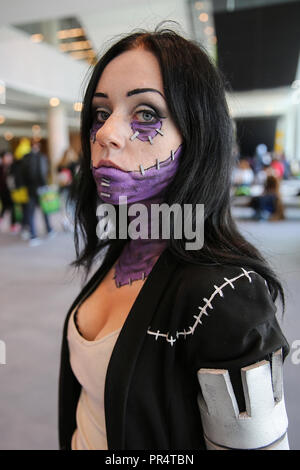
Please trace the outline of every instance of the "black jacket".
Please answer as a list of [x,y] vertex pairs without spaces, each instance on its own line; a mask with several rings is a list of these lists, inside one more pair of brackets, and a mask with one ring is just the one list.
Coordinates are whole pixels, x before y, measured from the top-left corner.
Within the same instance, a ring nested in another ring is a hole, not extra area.
[[43,154],[39,152],[31,152],[25,155],[21,161],[22,163],[22,178],[25,186],[27,187],[30,197],[37,197],[37,192],[38,188],[45,186],[47,184],[48,166],[48,162],[47,157]]
[[[108,446],[108,450],[162,450],[205,449],[200,415],[197,403],[198,388],[197,371],[203,367],[228,369],[237,396],[239,407],[243,408],[244,402],[240,377],[240,368],[266,358],[282,346],[285,357],[288,352],[288,344],[279,327],[275,317],[276,309],[264,279],[249,269],[231,266],[203,266],[179,263],[167,249],[160,257],[144,284],[131,310],[116,342],[107,371],[105,390],[105,410]],[[116,259],[115,255],[110,255],[83,289],[68,312],[63,332],[59,387],[59,440],[61,449],[70,449],[71,438],[76,426],[76,410],[81,388],[70,366],[68,345],[66,337],[69,316],[74,307],[91,293],[101,281]]]

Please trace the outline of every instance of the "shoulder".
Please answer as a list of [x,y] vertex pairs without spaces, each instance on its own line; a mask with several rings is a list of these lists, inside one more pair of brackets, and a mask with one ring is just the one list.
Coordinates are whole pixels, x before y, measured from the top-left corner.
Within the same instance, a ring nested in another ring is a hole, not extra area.
[[19,160],[22,162],[26,161],[32,158],[33,154],[30,152],[26,154]]
[[272,328],[277,329],[276,308],[271,296],[265,279],[258,273],[248,268],[240,266],[225,266],[181,265],[174,276],[173,283],[172,314],[173,333],[179,339],[185,338],[189,344],[193,343],[200,344],[210,350],[210,345],[215,344],[222,345],[239,344],[251,336],[254,330],[260,330],[262,334],[269,333]]
[[20,166],[24,168],[24,167],[28,167],[27,166],[32,164],[33,159],[33,155],[32,153],[28,153],[27,155],[26,153],[20,161]]
[[252,312],[252,319],[262,320],[261,313],[270,314],[272,315],[276,309],[273,301],[266,281],[261,275],[251,268],[241,266],[221,265],[195,265],[187,264],[181,266],[177,273],[177,290],[192,307],[193,303],[203,310],[204,314],[216,308],[219,311],[226,311],[227,319],[232,316],[236,318],[238,310],[240,318],[244,312],[255,306],[256,310]]
[[288,353],[288,345],[276,319],[276,307],[271,296],[265,279],[255,271],[246,267],[238,266],[204,266],[189,265],[182,266],[177,275],[178,277],[177,295],[174,301],[173,311],[178,321],[178,327],[176,333],[178,344],[183,341],[187,349],[189,358],[196,370],[200,367],[212,367],[223,368],[232,367],[235,362],[239,366],[255,362],[264,358],[268,354],[282,347]]

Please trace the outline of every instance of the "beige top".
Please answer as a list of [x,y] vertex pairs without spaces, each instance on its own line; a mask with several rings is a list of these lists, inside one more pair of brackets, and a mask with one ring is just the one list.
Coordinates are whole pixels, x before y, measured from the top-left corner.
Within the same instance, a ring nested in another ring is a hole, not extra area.
[[104,404],[104,391],[106,374],[109,361],[121,328],[96,341],[89,341],[82,337],[78,331],[75,323],[74,312],[70,315],[68,326],[68,331],[67,336],[70,354],[70,363],[74,374],[79,382],[83,386],[81,392],[77,407],[76,416],[77,428],[73,433],[71,445],[72,450],[107,450],[107,443]]

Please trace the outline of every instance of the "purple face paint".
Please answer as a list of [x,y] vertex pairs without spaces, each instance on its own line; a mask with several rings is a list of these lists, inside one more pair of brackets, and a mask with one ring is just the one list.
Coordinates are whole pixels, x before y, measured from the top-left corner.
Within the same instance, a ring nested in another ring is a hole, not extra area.
[[114,277],[116,286],[120,287],[124,285],[129,284],[136,280],[144,280],[150,273],[155,263],[160,255],[165,249],[167,245],[165,240],[138,239],[136,240],[130,240],[125,246],[119,258],[115,268],[115,275]]
[[[119,204],[119,196],[127,196],[128,205],[137,202],[142,202],[147,206],[148,212],[148,227],[151,227],[151,204],[155,203],[159,204],[163,202],[166,189],[173,179],[178,168],[182,146],[180,145],[176,152],[171,151],[171,156],[167,159],[144,170],[144,174],[138,171],[124,171],[116,168],[103,166],[91,169],[96,184],[99,197],[106,203]],[[134,240],[130,239],[126,244],[116,265],[115,274],[115,282],[118,287],[125,284],[129,284],[133,281],[147,277],[160,254],[166,248],[166,241],[161,239],[139,239]]]
[[[162,121],[159,120],[155,122],[147,122],[133,121],[131,124],[131,128],[134,132],[130,139],[133,140],[137,138],[142,141],[149,141],[152,145],[152,139],[159,133],[163,137],[163,132],[161,129],[162,125]],[[90,139],[94,144],[96,140],[96,135],[98,131],[103,125],[106,122],[99,122],[95,119],[92,126],[90,130]]]
[[119,196],[127,196],[127,202],[131,203],[143,201],[152,198],[161,193],[161,191],[167,187],[172,180],[177,170],[179,162],[179,157],[181,150],[181,145],[175,152],[171,152],[171,156],[166,160],[159,162],[159,170],[156,164],[141,171],[124,171],[113,167],[101,166],[98,168],[92,168],[93,177],[96,183],[99,197],[105,202],[115,204],[119,204]]
[[138,121],[134,121],[131,123],[131,127],[134,133],[132,137],[131,138],[132,141],[135,135],[139,140],[143,141],[147,141],[149,140],[151,144],[152,143],[152,139],[158,134],[163,135],[163,132],[161,131],[162,123],[161,121],[154,122],[144,123]]
[[98,131],[103,125],[104,124],[96,121],[93,124],[91,129],[90,130],[90,138],[93,143],[95,143],[96,139],[96,135]]

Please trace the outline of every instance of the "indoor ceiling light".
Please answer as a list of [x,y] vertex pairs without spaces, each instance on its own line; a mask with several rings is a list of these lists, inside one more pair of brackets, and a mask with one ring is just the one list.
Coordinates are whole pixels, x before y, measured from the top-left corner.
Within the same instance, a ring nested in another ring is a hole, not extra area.
[[51,107],[55,107],[59,105],[60,104],[60,100],[56,97],[52,97],[49,101],[49,103]]
[[81,102],[75,102],[73,106],[73,108],[76,112],[80,112],[82,111],[83,103]]
[[31,36],[31,40],[36,43],[38,43],[42,41],[43,41],[44,37],[42,34],[32,34]]
[[72,29],[62,30],[58,31],[57,34],[58,38],[60,39],[64,39],[78,37],[86,35],[83,28],[70,28]]
[[80,59],[85,58],[94,58],[95,56],[95,54],[93,50],[87,50],[85,51],[81,51],[71,52],[70,55],[74,58]]
[[202,22],[207,22],[209,18],[208,14],[206,13],[201,13],[199,16],[199,20]]
[[207,26],[206,28],[205,26],[204,32],[208,35],[210,35],[214,33],[214,28],[211,26]]
[[68,43],[60,44],[60,48],[63,52],[72,51],[89,49],[91,48],[91,44],[90,41],[75,41],[77,42],[72,42]]

